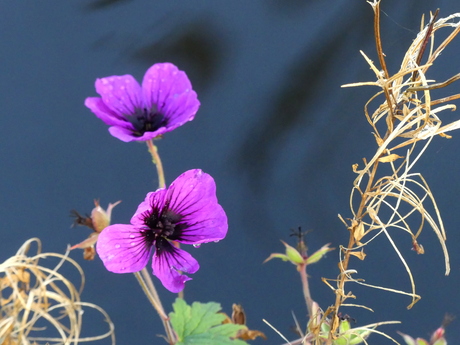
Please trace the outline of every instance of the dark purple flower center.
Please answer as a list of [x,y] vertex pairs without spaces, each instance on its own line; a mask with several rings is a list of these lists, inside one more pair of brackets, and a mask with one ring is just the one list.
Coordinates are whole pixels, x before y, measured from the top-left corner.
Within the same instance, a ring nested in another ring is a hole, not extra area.
[[165,210],[161,211],[154,208],[151,213],[146,214],[144,219],[144,223],[147,228],[143,233],[146,241],[151,245],[155,242],[158,244],[164,242],[163,239],[176,240],[180,238],[184,228],[184,224],[179,223],[182,217],[170,210]]
[[151,109],[143,108],[137,108],[135,113],[132,115],[126,116],[126,119],[133,125],[135,130],[133,132],[134,135],[140,137],[146,132],[153,132],[157,130],[162,127],[166,126],[168,122],[164,115],[159,111],[155,105]]

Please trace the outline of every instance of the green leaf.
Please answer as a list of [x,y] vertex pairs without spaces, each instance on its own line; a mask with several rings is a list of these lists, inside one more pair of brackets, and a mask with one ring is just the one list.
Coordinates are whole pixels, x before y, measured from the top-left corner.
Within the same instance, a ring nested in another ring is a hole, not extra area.
[[269,261],[274,258],[279,258],[283,260],[284,261],[289,261],[289,257],[287,255],[278,253],[273,253],[262,263],[265,263]]
[[306,260],[307,265],[312,264],[317,262],[324,257],[327,253],[328,252],[333,250],[334,249],[329,247],[330,243],[325,245],[308,257],[307,262]]
[[191,314],[191,307],[187,305],[185,301],[182,299],[177,298],[173,306],[174,312],[169,313],[171,323],[177,335],[179,340],[183,339],[185,335],[185,326]]
[[185,340],[177,343],[176,345],[234,345],[247,345],[247,343],[243,341],[237,339],[233,340],[227,337],[219,335],[215,335],[207,333],[200,334],[192,335],[188,336]]
[[216,344],[223,345],[246,345],[246,342],[240,340],[230,339],[236,336],[239,330],[245,328],[245,325],[225,324],[221,323],[226,319],[225,315],[219,312],[221,308],[220,304],[214,302],[204,303],[195,302],[189,307],[183,299],[177,298],[173,305],[173,312],[169,315],[172,326],[176,333],[179,341],[177,344],[185,345],[192,344],[212,345]]
[[229,337],[235,337],[239,330],[246,328],[244,325],[232,324],[221,324],[221,325],[208,329],[208,333]]

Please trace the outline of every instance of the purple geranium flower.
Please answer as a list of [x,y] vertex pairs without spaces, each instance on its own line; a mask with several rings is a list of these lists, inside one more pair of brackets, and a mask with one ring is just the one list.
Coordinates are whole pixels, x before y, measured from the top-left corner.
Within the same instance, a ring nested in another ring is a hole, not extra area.
[[186,74],[171,63],[157,63],[148,69],[143,79],[141,87],[132,75],[114,76],[98,79],[95,83],[96,92],[102,97],[90,97],[85,100],[85,104],[92,112],[109,126],[109,132],[115,137],[125,142],[136,141],[147,141],[174,129],[193,119],[200,105],[197,97]]
[[171,241],[198,246],[202,243],[221,240],[225,237],[228,229],[227,217],[223,209],[218,203],[216,196],[216,187],[213,178],[199,169],[187,171],[181,175],[167,188],[162,188],[148,194],[131,219],[131,224],[116,224],[108,226],[100,233],[97,243],[97,251],[105,266],[108,270],[117,273],[127,273],[140,271],[146,266],[153,249],[154,251],[152,262],[153,273],[158,277],[166,288],[172,292],[178,292],[182,290],[186,281],[191,279],[180,272],[195,273],[199,268],[199,264],[190,254],[174,245]]

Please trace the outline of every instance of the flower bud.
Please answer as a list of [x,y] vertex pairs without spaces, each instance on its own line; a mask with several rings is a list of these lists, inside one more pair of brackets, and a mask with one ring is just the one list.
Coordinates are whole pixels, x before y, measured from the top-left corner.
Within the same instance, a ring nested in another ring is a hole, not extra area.
[[286,255],[291,262],[295,264],[300,264],[304,263],[305,260],[304,259],[297,249],[293,247],[282,241],[286,248]]
[[97,241],[100,232],[105,228],[110,225],[111,215],[111,210],[122,201],[119,201],[113,204],[109,204],[106,211],[99,204],[98,200],[94,200],[95,206],[91,213],[91,217],[83,217],[79,215],[77,211],[72,212],[76,215],[77,219],[74,224],[80,225],[84,225],[94,230],[87,239],[71,247],[70,250],[74,249],[79,248],[84,250],[83,256],[85,260],[93,260],[96,254],[94,246]]
[[121,202],[122,201],[119,201],[113,204],[109,204],[106,211],[100,206],[98,200],[94,200],[95,206],[91,213],[91,218],[94,230],[98,233],[102,232],[103,229],[109,225],[110,225],[111,216],[111,212],[113,208]]

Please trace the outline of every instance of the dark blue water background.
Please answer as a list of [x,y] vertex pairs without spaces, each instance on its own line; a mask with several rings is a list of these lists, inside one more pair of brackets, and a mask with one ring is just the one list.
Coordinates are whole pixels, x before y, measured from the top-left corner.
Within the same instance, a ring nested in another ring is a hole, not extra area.
[[[79,242],[90,233],[84,228],[71,228],[70,209],[90,212],[97,197],[103,205],[123,199],[113,212],[113,222],[127,222],[146,193],[158,185],[145,144],[122,142],[110,136],[105,125],[83,106],[84,98],[95,95],[94,78],[129,73],[140,81],[146,69],[156,62],[171,61],[189,74],[202,105],[194,121],[166,135],[157,145],[164,162],[167,184],[187,169],[200,168],[216,178],[219,199],[228,214],[230,227],[226,240],[188,249],[200,262],[201,269],[186,286],[186,301],[219,301],[228,313],[233,303],[241,303],[246,309],[249,326],[267,333],[269,341],[256,340],[255,344],[278,344],[282,340],[261,321],[265,318],[289,338],[294,339],[292,311],[303,325],[307,319],[299,279],[293,265],[280,262],[261,263],[270,253],[282,251],[281,239],[295,243],[289,236],[291,228],[313,229],[306,239],[311,251],[329,242],[336,247],[346,243],[348,233],[336,216],[349,217],[348,197],[354,176],[350,166],[375,152],[375,143],[361,109],[376,88],[340,89],[343,83],[376,79],[359,53],[362,49],[375,61],[371,7],[364,1],[295,1],[291,0],[239,1],[4,1],[0,4],[0,133],[1,143],[0,213],[1,219],[0,260],[10,257],[26,239],[36,236],[42,239],[45,251],[64,252],[67,245]],[[459,204],[459,138],[448,140],[436,138],[416,170],[421,171],[428,180],[443,213],[451,256],[452,274],[445,278],[443,260],[437,240],[427,227],[420,239],[427,253],[419,257],[412,250],[408,236],[397,242],[412,268],[422,300],[408,312],[409,299],[398,295],[350,286],[358,297],[356,303],[370,306],[376,311],[346,310],[360,325],[381,320],[402,320],[400,325],[380,328],[399,339],[396,330],[425,338],[439,325],[446,311],[459,315]],[[163,332],[156,314],[151,310],[133,276],[108,273],[99,260],[84,262],[79,251],[71,253],[85,270],[87,281],[82,298],[106,308],[116,326],[117,344],[162,344],[156,335]],[[441,7],[441,17],[460,10],[457,0],[384,0],[382,18],[384,46],[390,71],[396,71],[405,50],[416,35],[422,14]],[[404,269],[386,241],[379,240],[367,248],[368,260],[355,266],[368,283],[382,283],[395,288],[410,288]],[[334,295],[319,279],[324,276],[334,278],[337,273],[337,251],[309,270],[313,298],[325,309],[334,302]],[[458,38],[445,52],[430,78],[443,80],[460,71]],[[87,334],[100,333],[105,324],[92,317],[85,324]],[[175,296],[156,284],[168,311]],[[454,344],[460,335],[458,319],[446,332]],[[373,336],[373,344],[384,344],[390,341]],[[447,112],[447,119],[459,118],[459,114]],[[458,84],[451,85],[452,92],[459,92]]]

